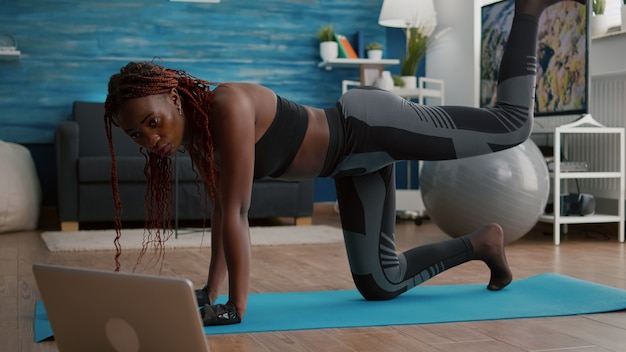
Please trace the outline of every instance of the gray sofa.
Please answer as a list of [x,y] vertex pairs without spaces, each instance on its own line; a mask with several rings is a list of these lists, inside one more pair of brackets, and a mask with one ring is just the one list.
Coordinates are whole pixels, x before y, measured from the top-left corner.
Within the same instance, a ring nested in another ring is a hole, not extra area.
[[[73,106],[72,121],[62,121],[56,129],[55,142],[58,184],[58,212],[62,230],[77,230],[80,223],[113,221],[114,215],[114,208],[110,178],[110,157],[103,120],[104,103],[76,101]],[[249,215],[251,219],[285,217],[294,218],[296,224],[310,223],[313,209],[313,180],[290,182],[267,179],[255,181],[253,185],[252,198]],[[145,221],[144,200],[146,181],[143,171],[145,161],[136,144],[118,128],[113,128],[113,140],[116,156],[120,195],[123,207],[122,221]],[[179,220],[202,220],[200,201],[190,158],[187,154],[178,153],[173,161],[178,176],[174,186],[176,203],[174,217]],[[210,203],[208,203],[206,219],[210,219]],[[199,185],[201,193],[205,192],[203,186]]]

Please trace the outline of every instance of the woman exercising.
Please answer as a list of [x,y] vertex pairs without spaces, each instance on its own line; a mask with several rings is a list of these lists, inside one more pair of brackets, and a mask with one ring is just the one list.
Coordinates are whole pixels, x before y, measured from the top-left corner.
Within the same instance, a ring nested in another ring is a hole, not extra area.
[[[110,78],[104,115],[112,158],[113,189],[117,210],[116,264],[119,271],[120,202],[111,133],[112,124],[119,127],[147,152],[147,229],[159,228],[171,216],[171,156],[182,149],[190,154],[193,167],[202,179],[211,201],[211,259],[206,286],[197,293],[205,326],[240,323],[246,311],[251,260],[248,214],[253,180],[265,177],[288,179],[332,177],[335,181],[341,220],[349,263],[356,287],[366,300],[388,300],[452,267],[473,260],[485,261],[491,273],[488,290],[499,290],[511,283],[512,275],[505,257],[503,230],[498,224],[488,224],[465,236],[414,248],[397,254],[394,243],[395,207],[394,161],[399,160],[444,160],[481,155],[509,148],[524,142],[530,136],[533,120],[533,103],[536,72],[536,41],[539,17],[545,8],[562,0],[516,0],[514,18],[507,46],[500,67],[497,101],[493,107],[481,109],[453,106],[420,106],[386,91],[366,87],[349,90],[332,108],[320,109],[296,104],[259,85],[243,83],[214,84],[152,63],[129,63]],[[227,304],[213,304],[226,275],[230,284]]]

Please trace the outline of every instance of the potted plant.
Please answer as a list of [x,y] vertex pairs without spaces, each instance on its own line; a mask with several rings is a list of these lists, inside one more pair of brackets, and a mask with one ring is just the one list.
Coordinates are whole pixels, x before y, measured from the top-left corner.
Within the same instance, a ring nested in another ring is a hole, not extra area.
[[368,58],[374,60],[378,60],[382,59],[383,50],[382,52],[383,47],[381,43],[375,42],[371,42],[365,46],[365,49],[367,53]]
[[592,0],[592,9],[594,14],[599,15],[600,15],[604,14],[606,5],[606,0]]
[[430,43],[432,31],[430,32],[426,32],[417,27],[407,28],[406,33],[407,39],[405,56],[401,63],[401,74],[407,88],[415,88],[417,80],[416,78],[416,74],[419,63],[426,54],[427,49]]
[[334,30],[333,26],[329,24],[330,25],[324,25],[319,28],[317,32],[317,36],[320,44],[319,43],[320,56],[324,61],[337,58],[338,54],[338,44],[335,40],[334,35]]
[[592,10],[593,14],[590,22],[591,26],[591,31],[592,37],[599,36],[606,34],[608,30],[609,24],[605,15],[606,0],[592,0]]
[[404,88],[405,86],[405,82],[402,78],[401,76],[393,74],[392,76],[393,84],[394,82],[394,87]]

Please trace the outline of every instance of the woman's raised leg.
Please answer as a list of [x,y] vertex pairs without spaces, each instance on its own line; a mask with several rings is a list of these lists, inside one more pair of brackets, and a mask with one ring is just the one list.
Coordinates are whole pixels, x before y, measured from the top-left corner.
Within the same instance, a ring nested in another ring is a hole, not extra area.
[[[489,224],[465,236],[419,247],[397,254],[394,241],[395,217],[395,176],[393,163],[374,172],[356,173],[358,163],[346,162],[342,165],[352,165],[353,169],[341,169],[341,165],[335,172],[344,176],[335,178],[340,213],[349,263],[356,286],[365,298],[372,300],[390,299],[450,268],[471,260],[482,260],[492,272],[487,289],[499,290],[507,286],[513,278],[505,256],[503,230],[498,224]],[[422,153],[417,159],[429,159],[453,158],[487,153],[507,148],[524,141],[528,136],[532,122],[532,99],[534,88],[536,41],[538,18],[542,10],[558,0],[516,0],[516,13],[506,51],[501,64],[498,104],[492,109],[480,109],[440,107],[435,112],[428,107],[419,108],[420,119],[430,126],[425,132],[418,129],[411,131],[402,130],[404,122],[391,113],[373,112],[387,116],[387,121],[372,120],[368,110],[353,104],[347,107],[348,112],[361,109],[363,118],[344,112],[345,119],[359,119],[359,133],[365,131],[372,138],[352,149],[363,161],[368,151],[378,151],[369,146],[371,142],[378,142],[376,135],[386,135],[385,138],[399,140],[394,146],[408,146],[423,138],[427,138],[431,148],[416,148],[410,153]],[[404,155],[404,151],[395,148],[388,153],[398,159],[413,159]],[[371,101],[365,100],[362,104],[372,106]],[[429,146],[423,142],[419,147]]]

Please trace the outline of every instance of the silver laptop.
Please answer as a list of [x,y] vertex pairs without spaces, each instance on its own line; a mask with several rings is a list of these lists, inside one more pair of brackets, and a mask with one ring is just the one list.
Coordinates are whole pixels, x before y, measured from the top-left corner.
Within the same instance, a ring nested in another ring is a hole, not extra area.
[[43,264],[33,264],[33,270],[59,350],[63,352],[108,351],[128,352],[133,351],[194,351],[209,351],[192,284],[188,279],[114,272]]

